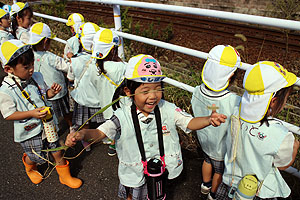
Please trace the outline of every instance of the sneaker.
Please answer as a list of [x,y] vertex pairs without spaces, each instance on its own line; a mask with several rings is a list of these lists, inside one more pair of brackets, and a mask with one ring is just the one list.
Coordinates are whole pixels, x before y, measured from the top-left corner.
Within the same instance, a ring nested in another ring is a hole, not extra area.
[[201,187],[201,193],[207,195],[205,194],[209,194],[211,187],[209,187],[205,186],[202,182]]
[[210,193],[208,193],[207,200],[216,200],[216,199],[212,197]]
[[117,154],[116,153],[115,145],[109,145],[108,154],[109,156],[113,156]]
[[111,144],[112,141],[108,138],[107,137],[103,139],[102,142],[104,144]]
[[91,148],[90,143],[86,142],[82,140],[81,139],[82,144],[85,149],[85,151],[88,151],[86,152],[91,151]]

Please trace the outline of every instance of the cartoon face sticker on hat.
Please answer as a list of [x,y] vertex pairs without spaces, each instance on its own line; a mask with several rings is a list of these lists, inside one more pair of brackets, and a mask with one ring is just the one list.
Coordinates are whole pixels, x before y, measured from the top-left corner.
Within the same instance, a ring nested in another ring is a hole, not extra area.
[[154,75],[161,74],[161,69],[159,64],[154,58],[144,57],[143,57],[139,66],[137,70],[139,76],[150,75]]
[[140,54],[130,59],[125,73],[125,77],[128,79],[131,79],[138,82],[152,83],[155,82],[161,82],[165,77],[162,73],[161,67],[159,62],[156,59],[149,55]]

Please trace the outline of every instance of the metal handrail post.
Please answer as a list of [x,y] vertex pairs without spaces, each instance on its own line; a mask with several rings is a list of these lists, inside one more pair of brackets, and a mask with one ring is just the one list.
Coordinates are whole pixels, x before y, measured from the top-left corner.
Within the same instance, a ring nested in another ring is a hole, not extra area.
[[[120,5],[113,5],[114,20],[115,26],[115,30],[118,31],[122,32],[122,25],[121,16]],[[123,37],[120,37],[121,41],[121,45],[118,49],[118,53],[120,58],[125,59],[124,46]]]

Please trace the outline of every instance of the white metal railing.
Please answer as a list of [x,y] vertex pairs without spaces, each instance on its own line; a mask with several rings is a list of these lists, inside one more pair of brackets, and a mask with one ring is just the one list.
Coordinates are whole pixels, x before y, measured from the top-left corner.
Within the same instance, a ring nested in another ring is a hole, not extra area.
[[181,13],[197,15],[209,17],[213,17],[223,19],[243,22],[275,27],[296,30],[300,30],[300,22],[296,21],[282,19],[274,18],[259,16],[244,14],[236,13],[221,11],[205,9],[179,6],[162,4],[133,1],[113,0],[76,0],[74,1],[91,2],[100,3],[113,5],[117,5],[135,7],[150,9],[167,11]]
[[[230,13],[221,11],[215,11],[195,8],[191,8],[179,6],[174,6],[158,4],[147,3],[130,1],[116,0],[100,0],[96,1],[86,0],[78,0],[81,1],[103,3],[116,5],[120,5],[146,8],[184,13],[200,15],[214,17],[218,17],[224,19],[229,19],[233,20],[260,24],[277,27],[298,30],[300,30],[300,22],[270,18],[248,15],[234,13]],[[121,37],[141,42],[175,51],[204,59],[207,59],[208,53],[203,52],[167,43],[131,34],[121,32],[121,19],[115,19],[117,34]],[[177,81],[169,78],[165,78],[164,82],[175,86],[193,93],[194,87]],[[60,22],[66,23],[68,20],[60,18],[35,12],[34,13],[35,17],[36,16],[53,20]],[[300,135],[300,131],[299,127],[289,123],[282,121],[285,126],[291,131],[299,135]],[[288,167],[285,171],[299,178],[300,178],[300,174],[298,170],[292,167]],[[120,7],[114,7],[114,17],[120,18]],[[243,62],[240,68],[245,70],[251,65]],[[54,39],[59,42],[66,43],[66,41],[59,38]],[[300,86],[300,79],[298,77],[295,85]],[[232,19],[233,15],[238,18]],[[213,15],[213,12],[218,13]],[[269,23],[265,24],[267,20]],[[245,17],[247,19],[241,19]]]

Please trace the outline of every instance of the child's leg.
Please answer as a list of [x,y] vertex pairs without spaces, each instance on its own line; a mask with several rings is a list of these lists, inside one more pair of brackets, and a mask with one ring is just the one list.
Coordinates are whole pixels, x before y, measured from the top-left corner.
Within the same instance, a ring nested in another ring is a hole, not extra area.
[[79,179],[71,176],[70,172],[69,163],[68,161],[63,158],[62,150],[51,154],[54,158],[57,165],[56,164],[56,169],[59,176],[59,179],[62,184],[66,185],[71,188],[78,188],[82,185],[82,181]]
[[69,113],[64,115],[64,119],[67,123],[69,126],[70,128],[72,125],[72,117],[73,113],[71,112]]
[[[45,154],[41,151],[43,147],[43,142],[41,134],[38,135],[33,137],[27,140],[20,143],[23,149],[24,153],[22,159],[23,163],[25,167],[26,173],[30,179],[34,184],[38,184],[39,183],[43,180],[43,176],[37,171],[36,163],[40,163],[41,164],[45,162],[42,158],[45,158]],[[33,153],[34,150],[36,154]]]
[[203,178],[202,176],[203,182],[205,182],[206,183],[211,181],[212,173],[212,165],[206,161],[204,160],[202,167],[202,174]]
[[58,151],[54,153],[52,153],[53,158],[54,158],[56,165],[66,165],[66,160],[63,158],[62,151]]
[[218,161],[211,159],[211,165],[212,163],[214,173],[212,183],[212,187],[209,195],[211,200],[216,198],[216,193],[220,184],[222,183],[222,175],[224,171],[224,161]]
[[30,179],[34,184],[40,184],[38,183],[42,182],[43,178],[41,174],[37,171],[36,163],[31,161],[29,157],[24,153],[22,158],[23,164],[24,164],[26,173]]
[[213,176],[212,185],[211,192],[216,193],[217,190],[219,185],[222,183],[222,174],[215,173]]

